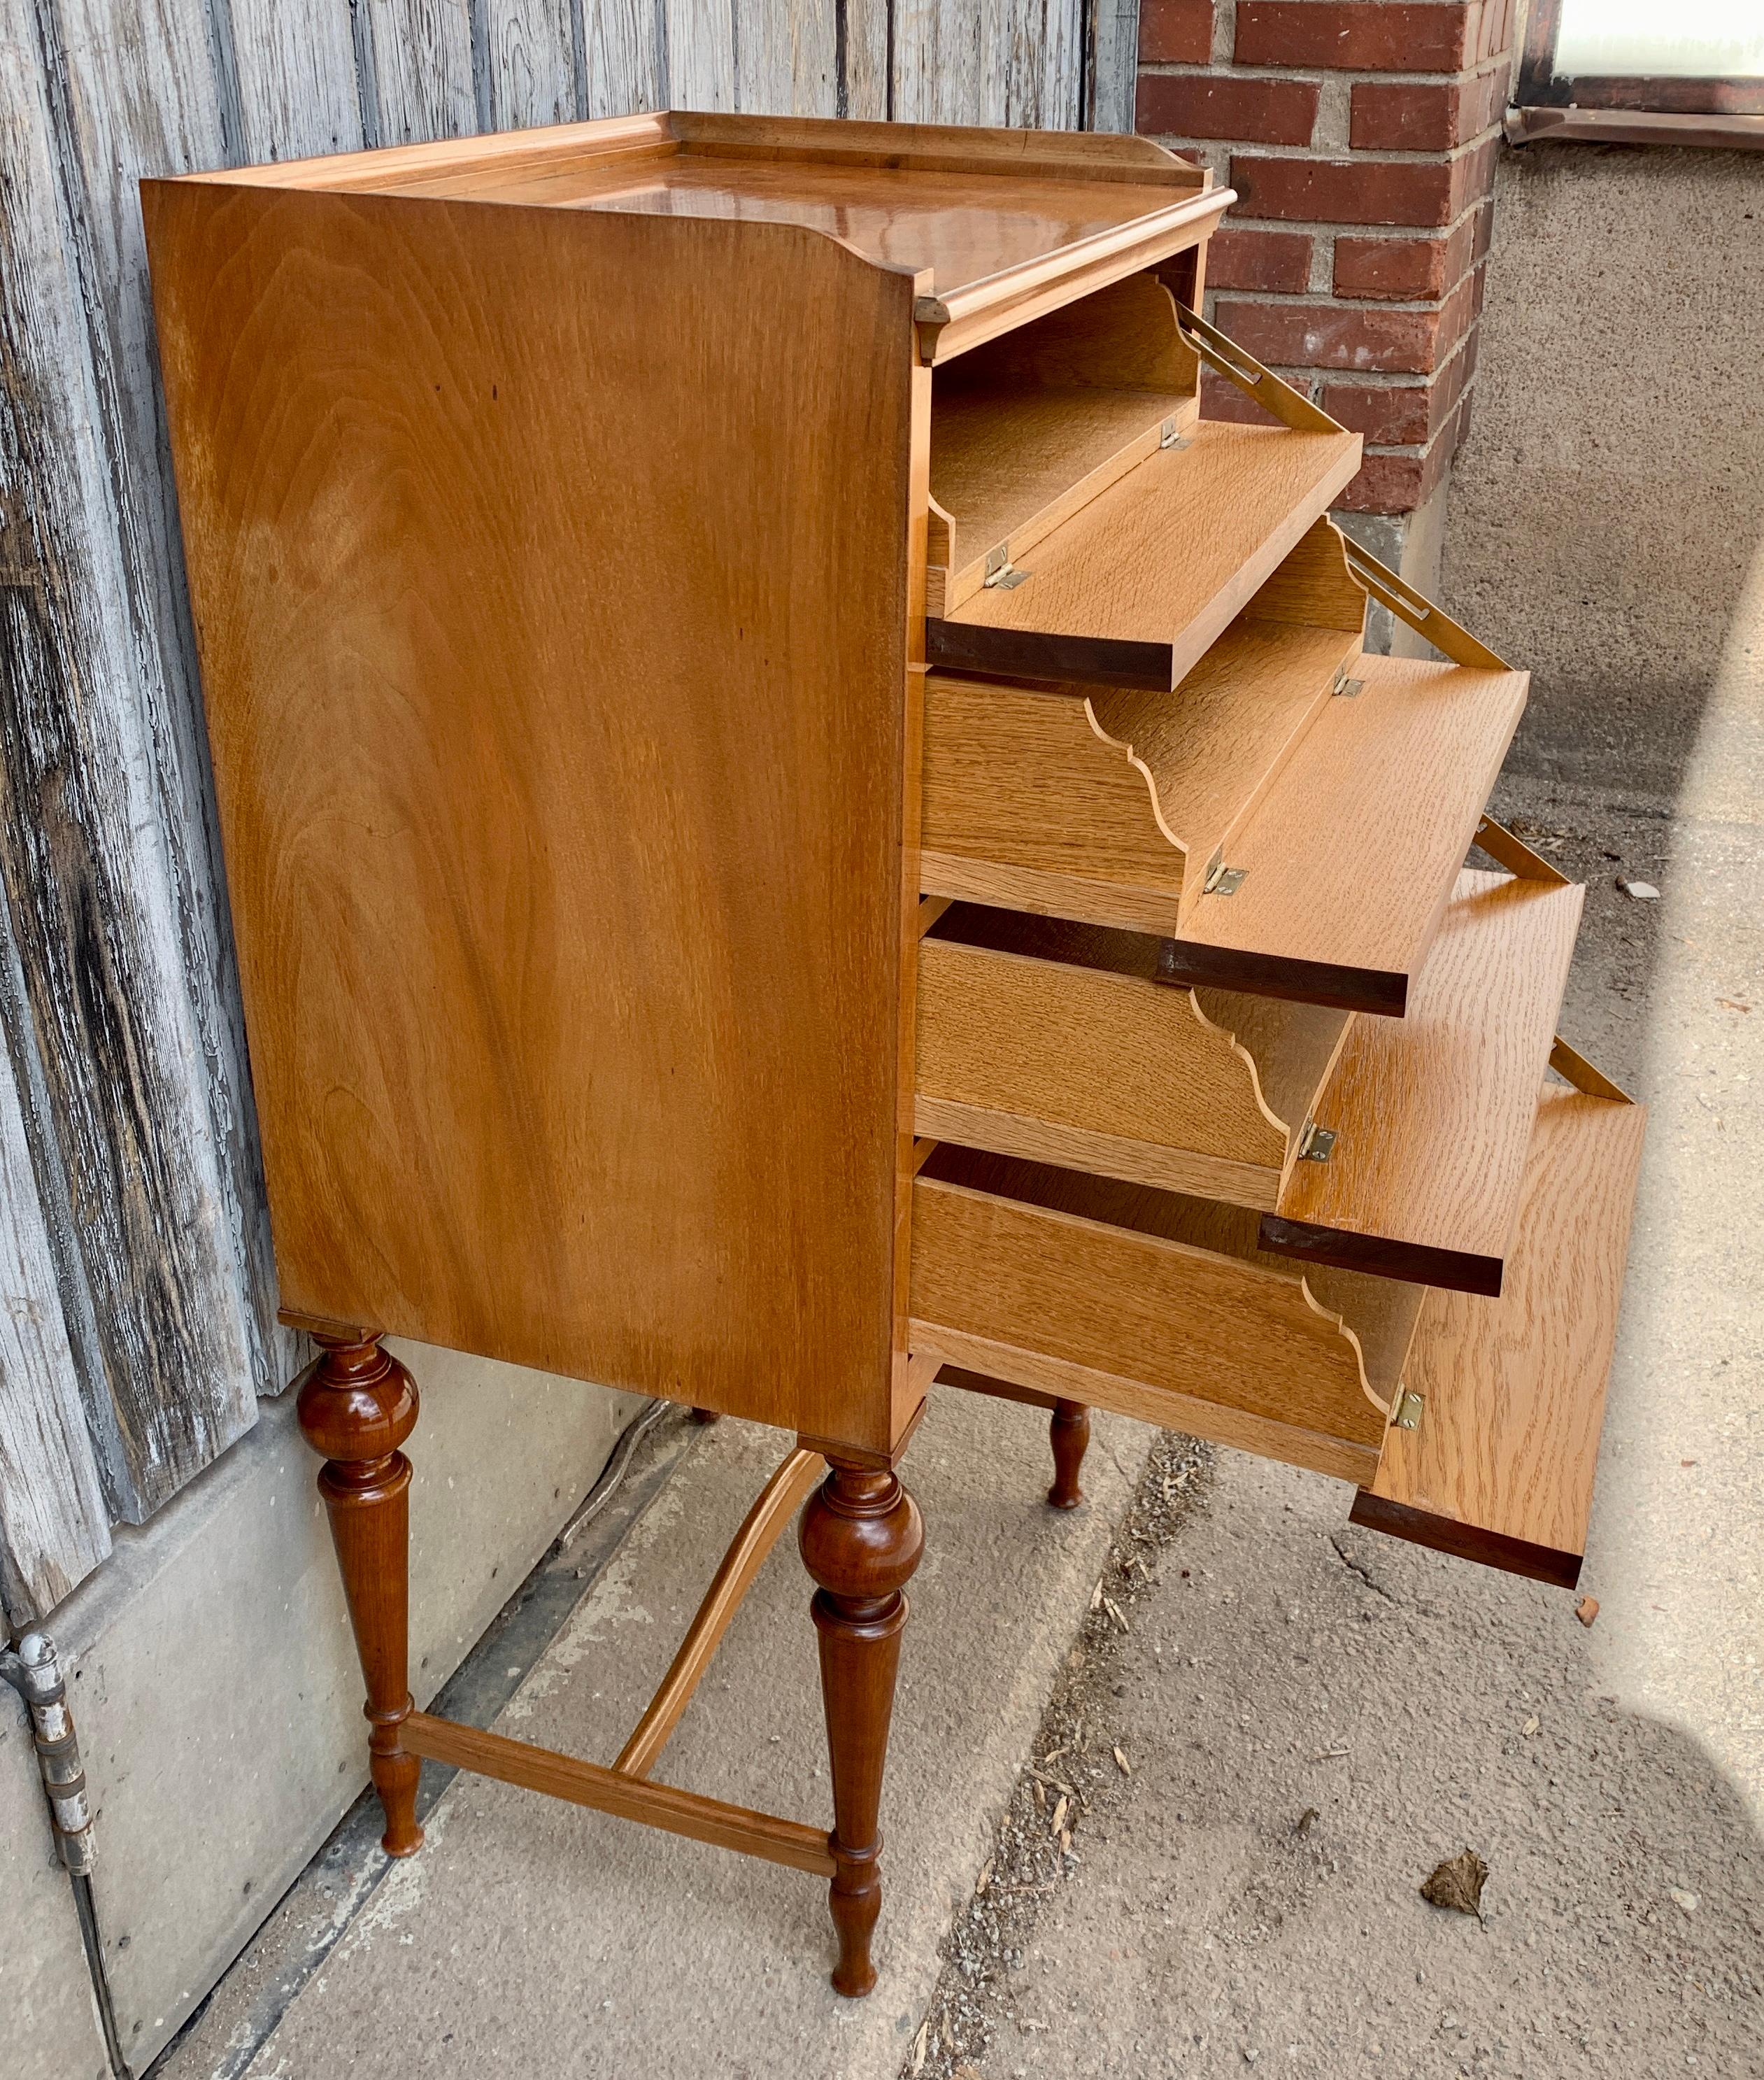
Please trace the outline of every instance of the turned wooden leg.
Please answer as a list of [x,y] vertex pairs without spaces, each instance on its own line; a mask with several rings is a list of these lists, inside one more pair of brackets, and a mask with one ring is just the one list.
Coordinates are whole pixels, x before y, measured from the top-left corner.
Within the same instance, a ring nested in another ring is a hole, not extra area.
[[1051,1506],[1062,1509],[1075,1509],[1084,1499],[1079,1477],[1091,1435],[1090,1412],[1087,1405],[1062,1399],[1057,1402],[1050,1420],[1050,1440],[1056,1474],[1047,1499]]
[[387,1820],[382,1845],[394,1857],[412,1855],[424,1839],[414,1814],[421,1761],[402,1749],[400,1730],[413,1705],[408,1683],[408,1494],[412,1467],[400,1449],[417,1422],[419,1397],[409,1370],[380,1348],[377,1336],[366,1332],[357,1339],[318,1336],[322,1354],[305,1374],[298,1394],[298,1415],[305,1439],[326,1461],[317,1478],[328,1512],[366,1684],[371,1774]]
[[894,1474],[833,1460],[826,1480],[805,1508],[798,1533],[802,1559],[819,1587],[811,1606],[817,1630],[836,1818],[829,1843],[837,1863],[828,1901],[840,1945],[832,1984],[843,1995],[865,1995],[876,1983],[869,1941],[881,1906],[879,1806],[902,1631],[908,1608],[901,1591],[920,1560],[924,1536],[918,1508]]

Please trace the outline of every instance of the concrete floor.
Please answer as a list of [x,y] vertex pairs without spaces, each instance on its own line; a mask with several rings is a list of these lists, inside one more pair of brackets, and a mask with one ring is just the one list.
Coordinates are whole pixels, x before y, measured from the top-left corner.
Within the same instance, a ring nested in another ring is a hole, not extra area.
[[[824,1986],[828,1943],[816,1882],[464,1778],[439,1800],[424,1854],[389,1872],[248,2061],[239,2032],[254,1972],[249,1958],[160,2070],[166,2080],[521,2070],[545,2075],[798,2075],[828,2080],[1237,2074],[1248,2065],[1344,2080],[1398,2075],[1764,2074],[1764,1712],[1758,1509],[1764,1457],[1755,1179],[1764,1122],[1748,1097],[1764,1034],[1764,848],[1754,811],[1715,788],[1694,815],[1523,774],[1504,782],[1498,807],[1590,890],[1565,1028],[1655,1107],[1586,1583],[1602,1607],[1588,1629],[1569,1597],[1349,1529],[1347,1490],[1320,1478],[1168,1439],[1100,1420],[1083,1512],[1045,1512],[1043,1423],[1029,1411],[950,1396],[934,1407],[908,1463],[930,1529],[895,1718],[881,1986],[868,2003],[840,2003]],[[726,1422],[694,1445],[503,1713],[509,1730],[589,1755],[617,1746],[777,1447],[769,1436]],[[804,1579],[787,1545],[771,1560],[664,1766],[668,1780],[805,1816],[826,1804]],[[1426,1905],[1417,1889],[1437,1862],[1469,1847],[1490,1867],[1481,1922]],[[1622,895],[1619,876],[1661,887],[1657,904]],[[1070,1853],[1050,1831],[1062,1796]]]

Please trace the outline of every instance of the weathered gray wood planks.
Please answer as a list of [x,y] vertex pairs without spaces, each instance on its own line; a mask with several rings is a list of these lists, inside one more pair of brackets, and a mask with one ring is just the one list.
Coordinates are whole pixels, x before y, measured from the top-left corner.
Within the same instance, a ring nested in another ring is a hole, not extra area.
[[298,1353],[274,1320],[274,1281],[161,405],[136,187],[139,177],[666,107],[1069,127],[1082,120],[1087,47],[1129,55],[1131,0],[1088,33],[1083,0],[0,0],[0,1596],[15,1623],[42,1614],[105,1556],[112,1520],[143,1521],[254,1421],[257,1395],[282,1390]]

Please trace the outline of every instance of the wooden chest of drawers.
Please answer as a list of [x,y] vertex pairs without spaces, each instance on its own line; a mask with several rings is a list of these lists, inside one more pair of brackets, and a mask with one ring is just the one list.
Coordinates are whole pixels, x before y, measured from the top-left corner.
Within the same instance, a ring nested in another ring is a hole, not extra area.
[[[168,400],[283,1301],[326,1349],[303,1391],[361,1634],[389,1847],[415,1847],[409,1796],[423,1753],[538,1780],[409,1707],[399,1537],[415,1390],[379,1342],[392,1332],[758,1419],[800,1440],[746,1550],[748,1570],[825,1456],[832,1469],[804,1520],[834,1751],[835,1832],[677,1811],[645,1780],[669,1717],[609,1772],[559,1759],[545,1787],[831,1873],[845,1990],[867,1986],[882,1747],[917,1520],[894,1472],[936,1377],[1056,1404],[1069,1449],[1083,1407],[1100,1404],[1354,1482],[1364,1521],[1561,1581],[1578,1566],[1639,1149],[1641,1113],[1555,1036],[1581,894],[1483,816],[1526,681],[1330,525],[1360,443],[1202,322],[1205,245],[1230,194],[1143,140],[670,115],[148,184],[145,194]],[[1363,653],[1368,593],[1430,640],[1443,662]],[[1266,408],[1254,426],[1197,417],[1203,365]]]

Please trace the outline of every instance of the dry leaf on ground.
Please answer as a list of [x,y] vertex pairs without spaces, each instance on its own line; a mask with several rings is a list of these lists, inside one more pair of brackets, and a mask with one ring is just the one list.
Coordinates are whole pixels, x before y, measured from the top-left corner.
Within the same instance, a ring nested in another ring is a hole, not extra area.
[[1456,1857],[1440,1863],[1419,1888],[1422,1896],[1435,1906],[1480,1918],[1480,1903],[1483,1888],[1490,1872],[1481,1856],[1468,1848]]

